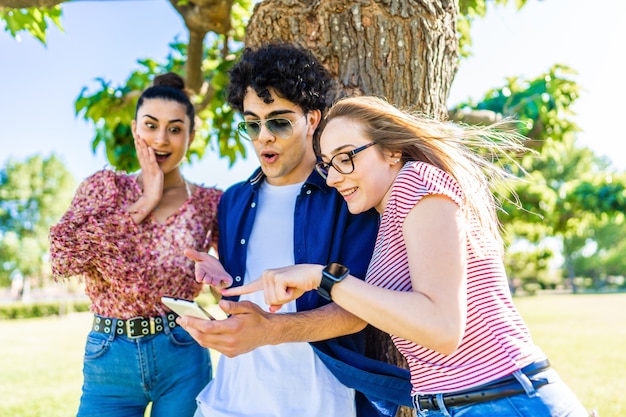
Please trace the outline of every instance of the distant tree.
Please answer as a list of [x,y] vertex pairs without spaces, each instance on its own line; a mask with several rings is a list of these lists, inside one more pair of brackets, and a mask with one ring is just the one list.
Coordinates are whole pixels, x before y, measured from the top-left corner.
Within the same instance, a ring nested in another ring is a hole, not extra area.
[[[600,249],[607,249],[609,240],[596,241],[607,222],[613,223],[623,216],[626,205],[626,178],[622,175],[613,174],[607,171],[607,162],[593,154],[590,149],[575,146],[574,134],[565,136],[560,142],[548,140],[543,144],[539,157],[525,159],[528,177],[515,187],[519,200],[519,205],[505,203],[501,219],[509,235],[516,239],[524,238],[536,245],[541,245],[547,238],[554,237],[559,239],[563,258],[563,275],[576,291],[574,278],[582,272],[576,270],[577,259],[587,253],[590,246],[597,248],[600,242]],[[613,229],[616,238],[620,229]],[[621,240],[626,238],[622,233]]]
[[0,283],[7,286],[11,272],[18,271],[27,279],[33,280],[35,284],[40,284],[46,275],[49,246],[48,235],[50,226],[56,222],[67,209],[75,189],[74,179],[57,157],[53,155],[45,159],[37,154],[21,162],[10,159],[0,171]]
[[572,181],[566,195],[565,204],[569,210],[578,210],[577,218],[573,223],[578,226],[575,233],[571,233],[565,237],[564,242],[566,265],[564,276],[574,283],[577,277],[587,277],[591,279],[591,286],[599,288],[604,286],[610,277],[619,277],[623,278],[626,274],[626,224],[624,220],[626,211],[626,173],[617,173],[601,172],[599,173],[584,173],[579,179]]
[[573,258],[573,265],[578,277],[589,277],[595,288],[602,288],[606,286],[626,286],[624,279],[626,272],[626,223],[624,213],[618,213],[614,216],[605,216],[600,225],[595,228],[593,236],[586,241],[586,245]]
[[[545,287],[550,283],[557,283],[553,272],[550,268],[550,261],[553,256],[553,252],[550,248],[529,244],[525,247],[518,249],[509,249],[506,254],[505,259],[505,264],[511,290],[514,293],[521,289],[528,293],[533,293],[538,289]],[[515,243],[519,245],[527,243],[525,240],[519,240]]]

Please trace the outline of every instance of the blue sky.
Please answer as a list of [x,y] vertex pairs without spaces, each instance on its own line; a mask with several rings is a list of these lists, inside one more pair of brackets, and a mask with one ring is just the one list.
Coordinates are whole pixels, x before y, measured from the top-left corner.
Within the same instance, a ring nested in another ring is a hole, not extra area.
[[[137,67],[137,59],[149,57],[163,62],[168,52],[168,45],[176,36],[185,41],[187,34],[182,20],[167,1],[82,2],[64,3],[63,32],[53,28],[49,31],[47,47],[26,35],[18,42],[2,31],[0,36],[0,167],[9,157],[20,160],[37,153],[47,157],[52,153],[60,157],[78,181],[106,165],[103,147],[92,153],[93,126],[75,116],[73,104],[84,85],[94,92],[98,76],[119,85]],[[448,103],[452,105],[469,98],[480,98],[488,89],[501,86],[510,75],[533,79],[558,62],[578,70],[576,80],[584,90],[575,108],[578,115],[575,120],[583,129],[578,138],[578,143],[610,158],[618,170],[626,170],[625,130],[621,125],[624,115],[623,104],[626,99],[622,53],[626,39],[626,4],[619,0],[599,0],[595,2],[580,0],[529,0],[528,5],[518,13],[513,7],[492,9],[486,19],[477,21],[472,28],[473,56],[462,62],[452,87]],[[257,164],[251,151],[248,160],[237,163],[233,169],[229,169],[227,161],[208,154],[204,160],[184,169],[185,176],[194,182],[225,187],[246,177]]]

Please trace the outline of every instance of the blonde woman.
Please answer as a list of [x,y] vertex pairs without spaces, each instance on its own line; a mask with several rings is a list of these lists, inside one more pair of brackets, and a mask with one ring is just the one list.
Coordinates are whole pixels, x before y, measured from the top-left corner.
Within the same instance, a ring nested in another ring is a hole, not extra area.
[[320,159],[317,169],[343,197],[351,213],[359,213],[374,207],[382,217],[373,256],[364,282],[352,277],[348,269],[340,264],[294,266],[266,271],[260,279],[243,288],[224,290],[226,296],[263,289],[271,311],[310,290],[316,290],[363,320],[391,334],[394,342],[409,363],[414,407],[420,417],[447,416],[587,416],[587,412],[569,388],[563,383],[542,352],[532,341],[528,328],[513,304],[502,259],[502,243],[496,213],[497,205],[489,187],[490,182],[507,174],[468,148],[468,143],[496,153],[506,147],[521,151],[517,134],[504,130],[455,126],[403,112],[381,99],[370,97],[356,97],[340,100],[331,108],[319,139]]

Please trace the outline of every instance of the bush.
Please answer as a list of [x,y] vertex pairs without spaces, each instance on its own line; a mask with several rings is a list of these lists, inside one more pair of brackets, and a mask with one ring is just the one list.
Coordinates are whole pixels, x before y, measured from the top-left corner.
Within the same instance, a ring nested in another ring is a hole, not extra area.
[[529,295],[536,295],[538,291],[542,289],[540,284],[535,282],[530,282],[529,283],[525,283],[522,287],[524,292],[528,294]]
[[52,302],[29,303],[17,302],[0,305],[0,320],[7,319],[14,319],[33,318],[67,314],[73,312],[82,312],[89,311],[90,301],[54,301]]

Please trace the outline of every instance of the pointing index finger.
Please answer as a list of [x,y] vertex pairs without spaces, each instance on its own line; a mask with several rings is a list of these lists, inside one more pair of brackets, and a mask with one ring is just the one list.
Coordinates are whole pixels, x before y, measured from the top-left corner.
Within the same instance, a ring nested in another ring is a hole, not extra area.
[[223,296],[237,296],[251,293],[263,290],[263,283],[262,279],[258,279],[247,284],[241,286],[228,288],[221,291]]

